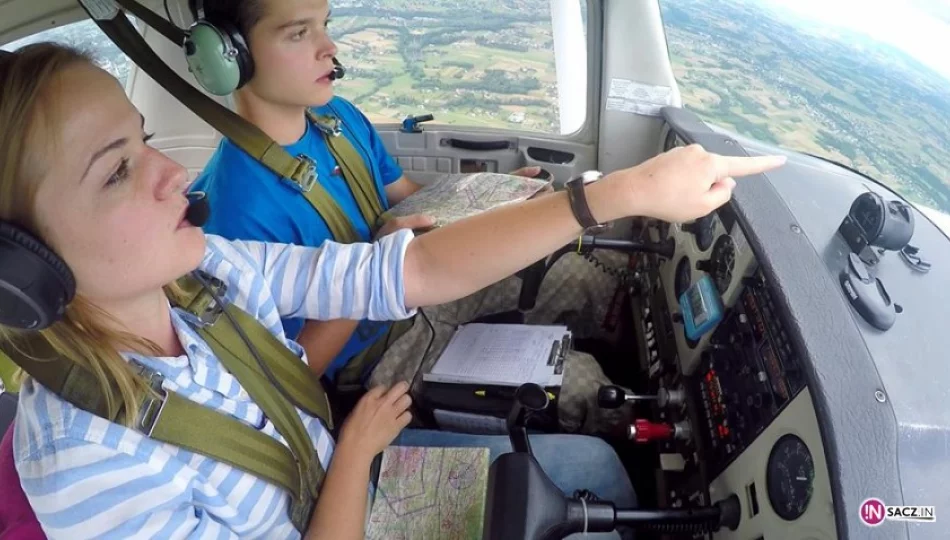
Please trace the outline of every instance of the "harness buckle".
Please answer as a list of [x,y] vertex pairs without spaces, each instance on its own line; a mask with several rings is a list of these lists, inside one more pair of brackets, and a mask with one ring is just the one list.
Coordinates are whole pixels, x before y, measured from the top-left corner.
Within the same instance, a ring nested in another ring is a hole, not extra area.
[[215,295],[223,301],[227,290],[227,285],[220,279],[203,270],[196,271],[214,294],[203,288],[192,301],[187,310],[192,316],[196,317],[201,325],[205,326],[215,324],[220,317],[226,307],[219,304],[215,299]]
[[139,375],[146,379],[147,385],[158,397],[152,394],[147,395],[141,406],[135,422],[136,429],[148,437],[151,437],[155,426],[161,416],[166,404],[168,395],[166,390],[162,386],[164,378],[161,374],[144,365],[140,365]]
[[318,178],[316,161],[305,154],[298,154],[297,159],[301,160],[295,175],[292,179],[297,186],[305,193],[310,192]]

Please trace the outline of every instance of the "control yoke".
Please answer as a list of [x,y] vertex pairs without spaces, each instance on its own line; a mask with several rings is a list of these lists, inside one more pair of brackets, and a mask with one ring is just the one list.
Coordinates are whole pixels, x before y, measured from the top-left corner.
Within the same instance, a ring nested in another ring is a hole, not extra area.
[[550,256],[537,261],[521,272],[523,280],[519,298],[518,309],[522,314],[534,309],[540,288],[547,273],[562,256],[568,253],[574,252],[586,254],[596,249],[618,251],[626,253],[635,253],[639,252],[654,253],[668,259],[672,259],[675,249],[675,244],[672,237],[660,242],[647,242],[627,240],[601,238],[590,235],[583,235],[578,240],[563,247]]
[[741,510],[738,498],[734,494],[710,507],[685,509],[644,510],[638,509],[616,509],[611,502],[599,501],[589,497],[566,497],[546,475],[532,453],[524,425],[525,418],[532,412],[544,409],[548,404],[546,393],[538,384],[525,384],[518,388],[508,422],[509,434],[514,451],[499,456],[490,467],[483,540],[557,540],[574,533],[612,531],[619,526],[629,526],[661,532],[711,532],[725,526],[734,531],[738,527]]

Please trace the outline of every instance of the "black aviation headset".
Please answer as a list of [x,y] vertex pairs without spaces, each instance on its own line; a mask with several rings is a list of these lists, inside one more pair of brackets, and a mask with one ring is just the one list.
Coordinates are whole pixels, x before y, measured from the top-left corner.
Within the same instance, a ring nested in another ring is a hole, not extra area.
[[[189,1],[195,21],[189,29],[188,35],[182,45],[189,70],[194,76],[201,87],[214,95],[222,96],[230,94],[247,83],[254,76],[254,64],[247,40],[234,21],[223,20],[218,13],[209,18],[204,11],[203,0]],[[345,75],[345,69],[334,56],[333,61],[334,69],[328,78],[332,80],[342,79]]]
[[[41,240],[23,228],[11,222],[0,220],[0,325],[22,330],[43,330],[62,318],[66,308],[75,296],[76,285],[73,273],[65,262]],[[188,194],[189,202],[186,218],[191,224],[200,227],[205,223],[210,214],[210,209],[204,192],[193,192]]]
[[[75,281],[71,271],[64,261],[35,236],[23,228],[10,222],[0,220],[0,325],[26,330],[39,330],[47,327],[63,315],[65,308],[75,295]],[[12,61],[15,53],[0,50],[0,64]]]
[[[21,226],[8,221],[0,220],[0,325],[21,330],[42,330],[52,325],[64,315],[66,308],[75,296],[76,286],[73,274],[65,261],[36,236]],[[210,209],[204,192],[188,193],[189,203],[186,218],[191,224],[201,227],[210,215]],[[16,54],[0,50],[0,64],[10,60]]]

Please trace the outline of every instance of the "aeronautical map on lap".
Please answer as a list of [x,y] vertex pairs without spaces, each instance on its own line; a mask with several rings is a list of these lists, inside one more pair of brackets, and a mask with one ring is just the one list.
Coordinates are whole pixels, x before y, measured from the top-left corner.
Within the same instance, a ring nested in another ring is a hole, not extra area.
[[451,174],[443,176],[405,199],[383,214],[378,221],[380,226],[391,218],[423,213],[436,219],[435,227],[440,227],[452,222],[507,204],[527,200],[550,185],[549,181],[499,173],[474,173],[470,174]]
[[486,448],[457,448],[389,447],[384,451],[377,490],[369,520],[366,538],[370,540],[420,539],[433,540],[476,540],[482,538],[490,451]]

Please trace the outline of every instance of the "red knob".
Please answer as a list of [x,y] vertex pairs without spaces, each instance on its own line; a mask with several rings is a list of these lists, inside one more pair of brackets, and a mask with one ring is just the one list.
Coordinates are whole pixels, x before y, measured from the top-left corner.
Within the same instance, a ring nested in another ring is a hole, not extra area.
[[628,437],[638,443],[644,443],[656,440],[663,440],[672,438],[674,431],[673,427],[668,424],[655,423],[642,419],[638,419],[632,424],[628,426]]

